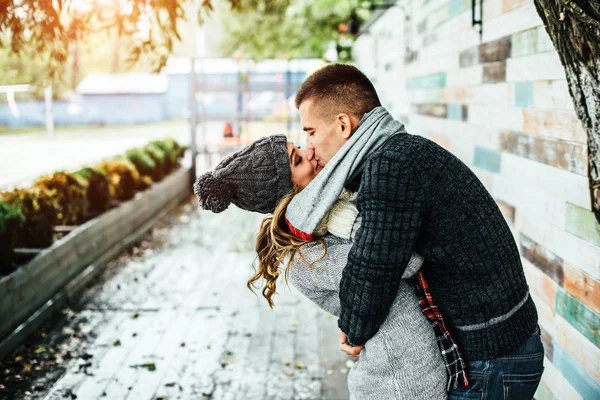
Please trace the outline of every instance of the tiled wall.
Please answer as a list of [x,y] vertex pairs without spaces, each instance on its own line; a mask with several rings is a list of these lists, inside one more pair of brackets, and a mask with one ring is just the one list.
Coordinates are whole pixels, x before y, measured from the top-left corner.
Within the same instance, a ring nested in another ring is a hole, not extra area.
[[484,0],[482,39],[471,25],[471,0],[410,0],[393,7],[371,25],[368,32],[360,36],[354,48],[355,64],[373,80],[383,102],[394,116],[406,123],[409,132],[426,136],[454,153],[473,169],[497,201],[515,235],[533,297],[538,307],[546,355],[546,370],[536,399],[600,399],[600,227],[592,215],[588,184],[586,135],[574,112],[565,77],[564,70],[531,0]]

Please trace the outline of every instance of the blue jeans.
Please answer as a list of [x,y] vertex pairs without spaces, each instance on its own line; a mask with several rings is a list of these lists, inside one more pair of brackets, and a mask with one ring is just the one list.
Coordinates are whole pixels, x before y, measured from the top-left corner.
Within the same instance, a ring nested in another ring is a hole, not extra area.
[[539,329],[516,350],[499,358],[483,361],[466,361],[466,371],[469,382],[469,386],[465,388],[459,388],[449,392],[449,400],[469,399],[492,400],[528,400],[532,399],[540,382],[544,368],[543,364],[544,352]]

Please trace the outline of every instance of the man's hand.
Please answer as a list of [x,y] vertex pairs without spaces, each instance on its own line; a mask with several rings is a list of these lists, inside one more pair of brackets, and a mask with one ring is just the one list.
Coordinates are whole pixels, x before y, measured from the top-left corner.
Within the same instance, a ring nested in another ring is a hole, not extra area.
[[348,343],[346,334],[343,332],[338,327],[338,333],[340,341],[340,350],[353,357],[359,358],[359,356],[360,352],[364,349],[364,345],[357,346],[353,347]]

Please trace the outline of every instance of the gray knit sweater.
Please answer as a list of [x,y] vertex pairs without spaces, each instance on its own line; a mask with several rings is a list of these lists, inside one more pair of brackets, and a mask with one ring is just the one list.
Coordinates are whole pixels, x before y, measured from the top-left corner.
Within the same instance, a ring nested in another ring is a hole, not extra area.
[[[446,399],[447,374],[431,325],[421,312],[415,292],[407,281],[402,280],[388,315],[376,334],[366,342],[358,360],[348,375],[349,398],[358,400],[369,399],[377,400],[406,399],[414,400],[423,399],[431,400]],[[305,262],[297,255],[290,264],[289,279],[298,290],[324,310],[338,317],[340,313],[339,289],[342,275],[356,230],[360,223],[360,217],[354,225],[350,241],[328,234],[324,238],[327,248],[327,256],[310,267],[307,263],[313,263],[323,255],[323,246],[317,242],[306,244],[300,249]],[[412,274],[414,270],[404,274]]]

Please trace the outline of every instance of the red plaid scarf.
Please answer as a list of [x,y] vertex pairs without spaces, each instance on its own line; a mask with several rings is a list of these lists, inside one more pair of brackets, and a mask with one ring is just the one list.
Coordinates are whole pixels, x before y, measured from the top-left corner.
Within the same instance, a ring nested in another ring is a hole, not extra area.
[[465,370],[465,365],[458,346],[452,337],[444,322],[441,312],[432,297],[427,284],[421,272],[414,276],[414,282],[422,313],[426,316],[433,326],[438,345],[448,373],[449,378],[447,390],[457,389],[459,385],[466,387],[469,385]]

